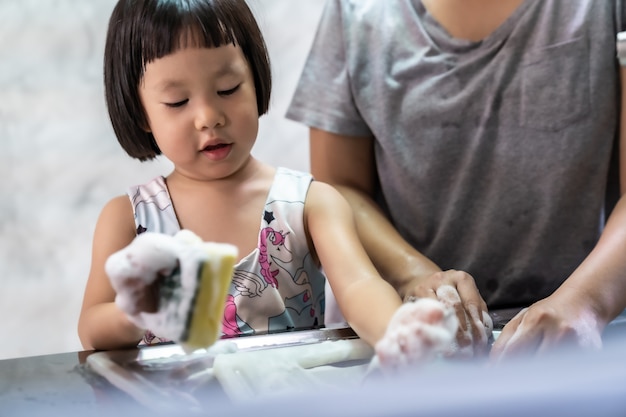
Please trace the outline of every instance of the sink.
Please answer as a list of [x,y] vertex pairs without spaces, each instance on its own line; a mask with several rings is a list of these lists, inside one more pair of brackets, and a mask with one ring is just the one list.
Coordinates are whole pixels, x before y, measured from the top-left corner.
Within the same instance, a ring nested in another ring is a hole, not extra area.
[[[187,354],[178,344],[165,344],[135,349],[97,352],[87,358],[87,368],[103,377],[115,386],[146,406],[160,412],[199,411],[219,402],[243,403],[261,398],[270,398],[291,393],[309,392],[315,387],[336,390],[358,388],[367,378],[373,349],[359,338],[351,328],[338,325],[318,329],[249,336],[220,340],[208,349],[203,349]],[[615,338],[623,338],[626,333],[626,313],[623,313],[608,326],[604,336],[606,342]],[[494,316],[494,340],[498,338],[503,324],[512,317],[513,311]],[[433,365],[449,369],[442,359]]]
[[352,388],[363,379],[374,353],[372,348],[359,338],[351,328],[338,326],[318,329],[224,339],[219,340],[208,349],[201,349],[188,354],[177,344],[166,344],[135,349],[97,352],[87,357],[87,366],[89,370],[101,376],[139,402],[157,411],[203,410],[215,401],[245,402],[263,397],[283,395],[287,392],[300,392],[316,387]]

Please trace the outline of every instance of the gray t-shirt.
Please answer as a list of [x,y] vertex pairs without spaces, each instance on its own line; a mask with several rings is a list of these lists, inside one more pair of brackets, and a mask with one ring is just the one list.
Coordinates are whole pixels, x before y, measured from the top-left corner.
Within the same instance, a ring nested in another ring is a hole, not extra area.
[[339,134],[375,137],[375,151],[381,189],[390,218],[406,240],[444,269],[462,269],[472,274],[490,308],[525,305],[551,294],[587,256],[596,243],[601,229],[610,156],[617,130],[619,89],[616,54],[617,2],[606,0],[527,0],[492,34],[478,43],[452,38],[417,0],[330,0],[325,7],[314,43],[286,117],[290,119]]

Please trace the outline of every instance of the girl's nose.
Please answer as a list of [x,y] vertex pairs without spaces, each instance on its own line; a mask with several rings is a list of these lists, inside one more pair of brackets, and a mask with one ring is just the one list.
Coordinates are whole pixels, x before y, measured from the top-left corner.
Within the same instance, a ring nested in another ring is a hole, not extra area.
[[212,129],[218,127],[224,126],[225,122],[225,116],[221,108],[213,103],[205,103],[200,104],[197,110],[195,121],[195,126],[197,130]]

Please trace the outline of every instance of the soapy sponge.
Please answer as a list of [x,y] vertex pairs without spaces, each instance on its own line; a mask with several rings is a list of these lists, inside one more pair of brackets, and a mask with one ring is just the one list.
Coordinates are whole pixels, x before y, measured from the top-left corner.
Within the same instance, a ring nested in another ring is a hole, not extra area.
[[178,342],[187,352],[212,345],[220,336],[222,317],[227,295],[238,253],[236,247],[229,244],[203,241],[191,231],[183,230],[173,236],[147,232],[140,234],[125,248],[111,255],[104,266],[116,293],[115,302],[134,324],[141,328],[148,329],[160,337]]

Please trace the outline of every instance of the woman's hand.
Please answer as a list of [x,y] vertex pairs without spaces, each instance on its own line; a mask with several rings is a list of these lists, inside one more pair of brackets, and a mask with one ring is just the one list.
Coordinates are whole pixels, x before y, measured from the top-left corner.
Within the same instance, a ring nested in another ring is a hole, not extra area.
[[425,298],[435,299],[454,309],[459,322],[456,338],[458,349],[457,355],[467,357],[487,355],[489,348],[489,340],[492,333],[493,323],[487,311],[487,305],[480,295],[472,276],[465,272],[454,270],[447,270],[434,273],[425,277],[416,278],[404,287],[405,300]]
[[556,348],[573,347],[599,349],[602,345],[601,336],[604,326],[591,307],[581,302],[556,293],[535,303],[529,307],[522,310],[505,326],[491,350],[490,358],[496,361],[522,355],[541,354],[552,351]]

